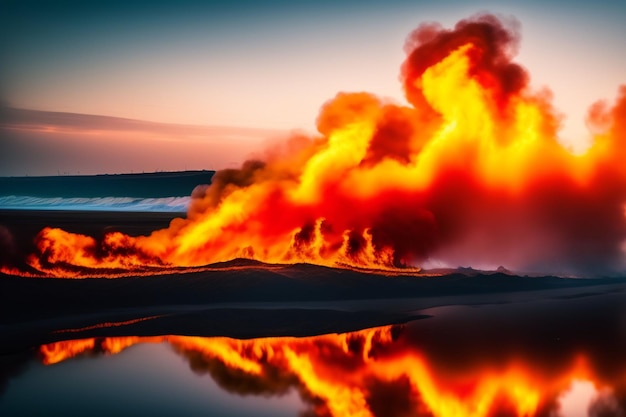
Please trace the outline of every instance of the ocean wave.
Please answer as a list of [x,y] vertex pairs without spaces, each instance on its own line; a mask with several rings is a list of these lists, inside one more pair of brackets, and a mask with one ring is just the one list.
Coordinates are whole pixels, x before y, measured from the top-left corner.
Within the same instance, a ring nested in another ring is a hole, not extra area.
[[12,195],[10,196],[0,196],[0,209],[41,210],[76,210],[99,211],[122,211],[145,212],[186,212],[191,199],[189,196],[181,197],[145,198],[123,197],[108,197],[86,198],[74,197],[70,198],[56,197],[46,197],[18,196]]

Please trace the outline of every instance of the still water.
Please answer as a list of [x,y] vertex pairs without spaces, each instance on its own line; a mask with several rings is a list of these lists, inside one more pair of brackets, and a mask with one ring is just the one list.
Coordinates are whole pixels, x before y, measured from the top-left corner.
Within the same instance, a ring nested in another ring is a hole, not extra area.
[[296,416],[300,401],[293,390],[272,397],[251,395],[242,396],[221,388],[207,372],[195,372],[190,368],[187,360],[179,356],[167,342],[157,343],[145,343],[139,340],[137,345],[128,348],[118,354],[89,352],[53,365],[46,365],[32,361],[20,377],[11,382],[0,401],[0,416],[136,416],[140,415],[161,416],[245,416],[249,415],[268,416]]
[[[624,326],[623,308],[609,311],[603,322],[597,322],[598,317],[586,313],[587,321],[577,317],[568,328],[562,318],[535,304],[532,310],[493,306],[473,307],[445,307],[431,310],[433,318],[402,325],[385,326],[348,333],[296,338],[283,337],[242,340],[223,337],[162,336],[146,337],[105,337],[63,341],[43,345],[27,355],[11,358],[12,367],[5,367],[0,402],[0,416],[74,415],[105,416],[149,415],[154,416],[449,416],[466,417],[511,416],[582,417],[626,416],[626,359]],[[572,317],[567,309],[561,314]]]

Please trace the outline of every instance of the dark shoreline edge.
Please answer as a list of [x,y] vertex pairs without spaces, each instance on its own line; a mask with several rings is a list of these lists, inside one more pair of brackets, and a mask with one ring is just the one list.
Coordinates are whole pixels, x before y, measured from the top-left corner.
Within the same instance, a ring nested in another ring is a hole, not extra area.
[[58,314],[87,312],[104,308],[132,308],[165,305],[205,305],[241,303],[339,302],[361,300],[446,297],[470,297],[495,294],[523,293],[570,290],[571,294],[561,296],[570,297],[592,295],[599,289],[613,288],[617,291],[626,285],[626,278],[561,278],[552,276],[538,277],[518,276],[501,273],[483,273],[470,275],[459,273],[437,276],[413,274],[405,275],[390,275],[386,273],[365,272],[306,264],[267,265],[252,261],[248,264],[241,259],[195,270],[186,269],[183,274],[175,271],[159,275],[133,276],[114,278],[24,278],[0,273],[0,322],[12,322],[53,312]]
[[626,300],[626,278],[578,279],[550,277],[520,277],[500,273],[472,275],[454,274],[434,277],[414,276],[391,276],[304,264],[264,266],[253,263],[247,266],[230,266],[226,264],[207,270],[177,274],[109,279],[97,278],[82,279],[28,278],[0,275],[0,353],[15,352],[44,343],[77,338],[134,335],[164,335],[169,334],[247,338],[277,336],[305,336],[348,331],[427,318],[426,309],[443,306],[512,304],[545,301],[557,305],[581,299],[599,299],[606,295]]

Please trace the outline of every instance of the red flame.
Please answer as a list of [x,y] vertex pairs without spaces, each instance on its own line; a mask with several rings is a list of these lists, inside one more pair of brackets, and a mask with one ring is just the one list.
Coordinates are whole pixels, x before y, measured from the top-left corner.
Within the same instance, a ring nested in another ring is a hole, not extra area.
[[271,263],[302,262],[382,268],[418,265],[433,259],[453,266],[472,264],[559,272],[615,270],[623,267],[623,243],[626,239],[626,164],[626,86],[620,87],[616,105],[596,104],[591,109],[588,120],[595,133],[593,144],[583,155],[575,155],[557,141],[560,122],[547,91],[532,91],[526,70],[513,61],[520,35],[492,15],[481,15],[458,23],[451,31],[434,24],[422,25],[409,35],[406,45],[407,58],[402,66],[402,80],[410,107],[399,105],[366,93],[340,93],[322,107],[317,123],[320,136],[294,138],[264,162],[248,161],[241,168],[217,172],[210,187],[196,190],[186,219],[175,219],[167,229],[155,231],[150,236],[132,237],[118,233],[108,234],[102,240],[47,227],[37,237],[39,252],[28,259],[31,266],[50,275],[84,274],[83,268],[134,270],[167,266],[196,266],[243,257]]

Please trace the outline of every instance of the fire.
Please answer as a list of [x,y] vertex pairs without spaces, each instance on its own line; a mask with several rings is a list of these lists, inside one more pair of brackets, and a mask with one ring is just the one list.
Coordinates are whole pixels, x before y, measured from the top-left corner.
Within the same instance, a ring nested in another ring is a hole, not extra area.
[[71,340],[49,344],[41,346],[40,351],[43,363],[49,365],[60,362],[94,348],[95,346],[95,339],[83,339],[81,340]]
[[[476,358],[467,366],[451,368],[435,360],[404,336],[401,329],[387,326],[350,333],[300,338],[287,337],[239,340],[222,337],[209,338],[177,336],[104,338],[60,342],[42,346],[39,350],[45,364],[52,364],[95,349],[108,354],[115,354],[126,348],[139,343],[170,343],[177,353],[188,358],[196,369],[216,369],[209,364],[216,362],[225,366],[231,378],[242,380],[242,386],[265,386],[269,393],[280,394],[290,386],[296,388],[309,404],[313,415],[341,417],[346,416],[381,416],[377,396],[393,391],[394,398],[409,397],[399,401],[413,407],[403,411],[407,415],[432,415],[436,417],[487,417],[501,415],[524,416],[557,415],[558,402],[576,381],[588,381],[598,390],[610,391],[625,386],[624,369],[617,369],[614,377],[601,377],[585,354],[574,355],[560,367],[551,364],[544,369],[531,358],[512,357],[497,365],[484,358]],[[394,414],[392,401],[384,400],[384,415]],[[240,385],[234,381],[226,386]],[[206,362],[206,368],[196,368]],[[248,379],[256,383],[243,383]]]
[[626,239],[626,218],[623,213],[626,196],[626,86],[621,86],[615,106],[597,102],[591,108],[588,122],[594,132],[593,143],[583,155],[572,154],[558,139],[561,118],[552,106],[549,90],[532,90],[526,69],[513,61],[520,35],[493,15],[480,15],[461,21],[450,31],[435,24],[420,25],[406,40],[407,57],[402,66],[402,79],[409,107],[365,93],[340,93],[322,107],[317,122],[319,135],[310,138],[298,136],[263,161],[247,161],[241,168],[217,172],[211,186],[195,190],[186,219],[175,219],[168,228],[135,238],[118,233],[108,234],[101,240],[48,227],[37,236],[38,253],[30,257],[29,265],[49,275],[80,276],[87,270],[140,270],[170,266],[194,267],[241,257],[272,263],[307,262],[330,266],[343,265],[374,268],[418,266],[431,259],[451,265],[506,265],[511,268],[531,268],[562,272],[612,270],[619,268],[624,257],[621,246]]

